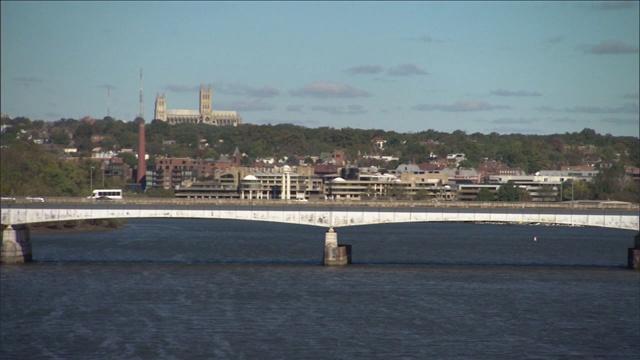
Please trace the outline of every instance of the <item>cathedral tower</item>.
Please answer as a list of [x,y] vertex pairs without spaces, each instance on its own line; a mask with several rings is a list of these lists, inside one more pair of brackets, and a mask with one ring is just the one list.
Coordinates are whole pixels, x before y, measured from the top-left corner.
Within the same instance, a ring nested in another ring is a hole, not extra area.
[[212,113],[212,94],[211,85],[209,85],[207,90],[203,87],[205,86],[201,86],[200,93],[200,115],[202,116],[207,115],[211,115]]
[[156,97],[155,110],[155,115],[154,119],[162,120],[163,121],[167,121],[167,119],[166,98],[164,94],[160,95],[158,93]]

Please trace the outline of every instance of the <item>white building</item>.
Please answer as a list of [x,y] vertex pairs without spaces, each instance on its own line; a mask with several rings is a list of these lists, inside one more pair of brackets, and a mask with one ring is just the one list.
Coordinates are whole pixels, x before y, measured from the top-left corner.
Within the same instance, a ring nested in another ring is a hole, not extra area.
[[562,184],[567,179],[560,176],[543,176],[537,175],[515,176],[495,175],[489,177],[488,182],[490,184],[505,184],[511,181],[514,185],[526,190],[532,201],[555,201],[558,199]]

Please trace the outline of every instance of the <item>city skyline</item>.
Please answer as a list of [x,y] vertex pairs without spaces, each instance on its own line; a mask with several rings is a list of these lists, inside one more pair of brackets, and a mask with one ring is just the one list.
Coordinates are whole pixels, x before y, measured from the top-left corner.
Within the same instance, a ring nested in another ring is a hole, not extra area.
[[637,1],[584,2],[108,2],[24,2],[2,1],[2,49],[1,112],[50,122],[61,118],[106,117],[109,110],[111,117],[131,122],[139,113],[140,69],[143,69],[144,113],[147,123],[153,119],[156,94],[165,93],[169,109],[198,109],[198,91],[202,85],[212,84],[214,110],[235,110],[247,124],[272,124],[289,123],[309,127],[357,128],[416,133],[430,129],[443,132],[548,134],[580,131],[585,128],[618,136],[639,136],[639,10]]

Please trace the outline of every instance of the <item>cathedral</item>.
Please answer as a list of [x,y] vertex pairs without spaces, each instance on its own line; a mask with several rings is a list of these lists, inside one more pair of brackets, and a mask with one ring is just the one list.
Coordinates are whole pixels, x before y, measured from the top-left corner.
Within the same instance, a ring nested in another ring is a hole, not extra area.
[[212,92],[210,84],[207,90],[201,85],[200,92],[199,110],[167,110],[166,103],[166,98],[164,94],[156,96],[155,109],[155,119],[161,120],[171,124],[188,123],[192,123],[196,124],[201,123],[216,126],[237,126],[242,124],[242,118],[238,115],[236,111],[212,111]]

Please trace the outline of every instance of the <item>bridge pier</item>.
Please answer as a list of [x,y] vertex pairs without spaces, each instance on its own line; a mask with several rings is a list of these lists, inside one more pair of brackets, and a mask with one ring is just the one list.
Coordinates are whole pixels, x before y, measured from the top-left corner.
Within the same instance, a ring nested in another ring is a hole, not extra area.
[[330,266],[337,265],[346,265],[351,263],[351,245],[338,245],[337,234],[331,226],[325,235],[325,243],[323,261],[324,265]]
[[640,233],[639,233],[635,236],[634,243],[634,247],[632,248],[628,248],[628,268],[631,269],[640,271]]
[[32,248],[30,238],[30,228],[15,229],[10,225],[2,232],[2,241],[0,253],[0,263],[6,264],[30,262],[32,259]]

